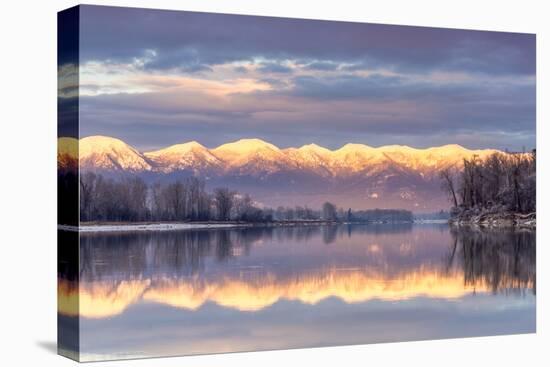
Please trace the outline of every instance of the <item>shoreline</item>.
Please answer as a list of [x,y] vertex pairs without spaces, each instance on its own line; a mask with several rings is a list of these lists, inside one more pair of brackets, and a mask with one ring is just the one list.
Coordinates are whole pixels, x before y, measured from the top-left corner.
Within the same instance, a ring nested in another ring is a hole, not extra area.
[[117,232],[168,231],[177,231],[207,229],[242,228],[261,227],[282,227],[305,226],[339,225],[343,224],[354,225],[402,224],[405,223],[415,224],[415,222],[342,222],[333,221],[313,220],[311,221],[292,221],[270,222],[187,222],[151,222],[129,223],[119,222],[97,223],[84,223],[79,226],[65,225],[58,224],[58,230],[82,233]]
[[66,225],[58,224],[58,230],[82,233],[125,232],[160,231],[177,231],[209,229],[268,227],[318,226],[329,225],[339,225],[343,224],[352,225],[408,224],[414,225],[431,224],[448,224],[455,227],[465,227],[523,229],[529,229],[536,230],[536,213],[525,214],[515,213],[499,213],[489,214],[485,213],[480,215],[455,217],[448,220],[417,220],[410,222],[348,222],[326,221],[321,220],[301,221],[259,222],[238,222],[234,221],[222,222],[139,222],[135,223],[123,222],[85,222],[79,226]]
[[502,212],[498,213],[483,213],[478,215],[464,216],[460,216],[449,219],[449,224],[456,227],[467,226],[471,226],[485,228],[496,228],[519,229],[529,229],[536,230],[536,213],[531,213],[525,214],[510,212]]
[[170,231],[181,230],[204,229],[230,228],[246,226],[250,226],[250,224],[224,223],[178,223],[162,222],[160,223],[135,223],[113,224],[87,224],[78,226],[58,225],[58,229],[66,231],[84,233],[111,232],[122,232],[145,231]]
[[237,228],[248,227],[265,227],[288,226],[296,226],[329,225],[338,224],[337,222],[325,221],[305,221],[301,222],[293,221],[287,222],[259,222],[255,223],[249,222],[159,222],[129,223],[100,223],[86,224],[78,226],[58,225],[58,229],[68,231],[83,233],[114,232],[154,231],[181,231],[186,230],[209,229]]

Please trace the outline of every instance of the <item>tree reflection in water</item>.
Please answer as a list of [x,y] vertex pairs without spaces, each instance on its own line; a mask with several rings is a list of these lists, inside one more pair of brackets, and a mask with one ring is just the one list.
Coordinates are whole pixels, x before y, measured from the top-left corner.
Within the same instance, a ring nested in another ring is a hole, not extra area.
[[453,241],[446,262],[446,266],[448,273],[457,265],[464,273],[464,280],[466,285],[485,284],[495,293],[500,292],[523,292],[526,288],[536,294],[536,232],[528,230],[508,230],[500,229],[484,230],[473,228],[451,228],[451,234]]
[[[81,235],[80,244],[80,277],[82,281],[97,281],[111,277],[129,279],[139,277],[149,277],[154,275],[185,276],[200,274],[205,268],[205,263],[210,258],[221,264],[236,256],[247,255],[252,251],[254,246],[266,241],[281,243],[292,241],[303,243],[319,237],[325,245],[330,245],[339,239],[361,234],[380,235],[411,232],[412,225],[384,226],[341,225],[337,226],[264,227],[174,232],[156,232],[105,234],[89,234]],[[535,293],[536,277],[536,235],[535,231],[483,230],[468,228],[450,228],[451,246],[441,264],[444,273],[463,272],[465,285],[476,285],[483,284],[494,292],[501,291],[519,291],[528,289]],[[71,279],[72,274],[60,274],[60,278]]]
[[146,232],[124,233],[89,233],[81,234],[80,243],[80,274],[86,279],[100,280],[114,271],[127,277],[153,275],[146,272],[154,271],[157,276],[159,270],[174,275],[191,275],[199,273],[204,269],[204,262],[207,257],[214,256],[218,262],[225,262],[238,254],[247,255],[255,243],[274,240],[279,243],[294,241],[302,243],[317,237],[322,238],[324,244],[332,244],[339,238],[363,234],[380,235],[406,233],[412,231],[412,225],[408,223],[388,226],[380,225],[354,225],[259,227],[187,231]]
[[[71,351],[78,347],[74,342],[79,335],[85,335],[80,351],[108,353],[104,341],[119,349],[135,335],[143,333],[143,339],[136,344],[136,350],[148,350],[151,355],[159,354],[152,348],[157,341],[174,342],[173,352],[193,350],[186,342],[207,345],[220,334],[241,337],[241,343],[233,350],[251,350],[263,333],[266,346],[272,346],[272,331],[282,326],[281,335],[299,332],[293,347],[318,336],[320,342],[329,344],[334,336],[355,342],[381,342],[379,330],[388,331],[392,340],[411,340],[440,337],[473,336],[531,332],[535,327],[535,232],[509,231],[482,231],[465,228],[451,228],[447,225],[369,225],[263,227],[156,232],[59,234],[67,250],[60,258],[58,304],[59,323],[69,332],[61,336],[61,347]],[[80,266],[68,266],[69,259],[80,258]],[[371,334],[364,334],[374,324],[378,325]],[[204,330],[214,330],[216,336],[204,334]],[[415,326],[413,334],[407,334],[411,324]],[[173,329],[184,334],[171,334]]]

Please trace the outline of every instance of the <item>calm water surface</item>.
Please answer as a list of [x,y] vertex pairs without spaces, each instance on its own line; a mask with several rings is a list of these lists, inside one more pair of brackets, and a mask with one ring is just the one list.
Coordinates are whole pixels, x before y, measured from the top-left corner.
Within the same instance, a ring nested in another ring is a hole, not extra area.
[[[416,340],[535,332],[535,232],[483,232],[463,229],[452,232],[447,225],[340,225],[327,226],[232,229],[112,234],[83,234],[80,243],[80,289],[64,273],[59,292],[60,316],[69,323],[80,313],[80,353],[83,360],[160,356]],[[73,306],[78,297],[79,309]]]

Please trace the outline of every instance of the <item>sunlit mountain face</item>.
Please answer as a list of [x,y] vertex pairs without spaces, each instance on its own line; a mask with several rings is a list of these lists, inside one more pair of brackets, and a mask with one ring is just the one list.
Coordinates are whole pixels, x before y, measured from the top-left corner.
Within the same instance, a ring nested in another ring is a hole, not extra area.
[[[252,195],[257,202],[268,206],[291,205],[305,205],[318,208],[324,201],[331,201],[344,208],[362,209],[373,208],[399,208],[417,211],[431,211],[449,208],[448,199],[440,189],[440,181],[438,174],[443,168],[454,167],[460,169],[464,159],[476,156],[483,159],[498,151],[492,149],[470,150],[458,145],[448,145],[424,149],[417,149],[406,146],[384,146],[376,148],[361,144],[347,144],[338,149],[332,150],[313,144],[283,149],[259,139],[243,139],[213,148],[208,148],[195,141],[186,142],[155,151],[141,152],[118,139],[101,136],[83,137],[78,143],[80,168],[84,171],[93,171],[112,176],[137,175],[149,181],[163,181],[192,176],[203,178],[210,189],[222,186]],[[77,142],[65,139],[60,145],[73,145]],[[70,155],[71,149],[60,149],[60,154]]]

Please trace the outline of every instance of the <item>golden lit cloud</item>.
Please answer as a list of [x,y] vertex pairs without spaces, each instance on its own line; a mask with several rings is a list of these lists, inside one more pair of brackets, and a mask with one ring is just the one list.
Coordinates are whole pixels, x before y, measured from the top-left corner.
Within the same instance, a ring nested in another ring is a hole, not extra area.
[[272,89],[270,85],[257,79],[232,72],[228,65],[217,67],[209,77],[199,74],[184,74],[177,72],[156,73],[143,70],[140,61],[129,64],[93,62],[89,62],[81,66],[80,71],[81,96],[94,96],[105,94],[128,93],[128,94],[176,91],[181,89],[189,93],[195,92],[199,95],[223,96],[236,93],[248,93],[256,91],[263,91]]

